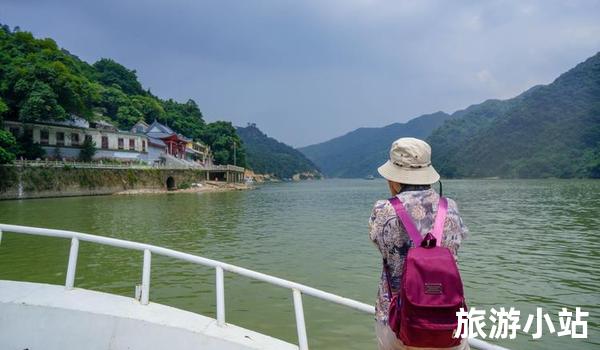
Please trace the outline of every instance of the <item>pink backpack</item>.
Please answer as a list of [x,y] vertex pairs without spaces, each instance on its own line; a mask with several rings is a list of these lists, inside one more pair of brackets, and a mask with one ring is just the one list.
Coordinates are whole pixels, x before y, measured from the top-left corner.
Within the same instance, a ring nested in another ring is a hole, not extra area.
[[453,333],[459,323],[456,313],[462,306],[466,311],[466,306],[461,278],[454,258],[449,249],[441,246],[445,218],[447,211],[447,199],[440,196],[438,210],[432,230],[423,239],[399,198],[393,197],[390,201],[413,243],[413,248],[409,249],[403,268],[402,282],[400,291],[392,295],[391,288],[389,267],[384,259],[384,264],[390,300],[389,319],[389,325],[399,339],[407,346],[440,348],[456,346],[461,343],[461,338],[453,338]]

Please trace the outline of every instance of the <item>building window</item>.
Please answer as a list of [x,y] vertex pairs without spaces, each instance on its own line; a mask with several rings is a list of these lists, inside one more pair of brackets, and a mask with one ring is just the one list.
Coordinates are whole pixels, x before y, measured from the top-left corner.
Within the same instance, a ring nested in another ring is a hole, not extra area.
[[129,149],[131,150],[135,150],[135,139],[129,139]]
[[47,130],[40,130],[40,144],[44,145],[48,145],[49,143],[49,131]]
[[146,141],[144,140],[142,140],[142,152],[146,152]]
[[20,134],[20,128],[16,127],[13,127],[9,128],[10,133],[16,138],[18,138]]
[[108,136],[102,136],[101,141],[101,147],[104,149],[108,149]]
[[118,138],[118,149],[123,150],[124,148],[124,142],[123,138]]
[[56,132],[56,145],[60,146],[64,146],[65,139],[65,135],[64,132]]
[[76,146],[78,146],[80,141],[79,134],[77,133],[71,133],[71,145]]

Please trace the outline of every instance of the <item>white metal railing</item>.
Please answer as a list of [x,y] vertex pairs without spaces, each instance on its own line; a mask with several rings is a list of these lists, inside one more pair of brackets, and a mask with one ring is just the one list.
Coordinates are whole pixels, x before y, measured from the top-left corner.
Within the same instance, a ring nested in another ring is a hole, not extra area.
[[[375,310],[373,306],[358,301],[343,297],[301,284],[222,262],[170,249],[147,244],[71,231],[12,225],[0,224],[0,245],[2,240],[2,232],[6,232],[64,238],[71,238],[71,243],[65,285],[66,289],[72,289],[74,285],[79,246],[79,241],[84,241],[133,250],[143,251],[143,262],[141,292],[139,300],[142,305],[147,305],[149,301],[151,261],[151,255],[156,254],[214,268],[216,275],[216,301],[217,325],[223,327],[225,323],[224,271],[226,271],[292,290],[292,295],[296,321],[299,349],[308,350],[308,342],[302,302],[302,294],[308,295],[354,309],[369,314],[374,314]],[[487,350],[508,350],[508,349],[474,338],[469,340],[469,345],[476,349]]]

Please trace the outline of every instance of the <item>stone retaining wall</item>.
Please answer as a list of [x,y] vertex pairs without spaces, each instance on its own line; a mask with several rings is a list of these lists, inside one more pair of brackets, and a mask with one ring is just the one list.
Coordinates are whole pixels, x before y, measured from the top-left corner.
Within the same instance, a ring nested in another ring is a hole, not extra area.
[[126,190],[147,189],[172,189],[167,187],[180,188],[188,187],[193,183],[199,183],[208,179],[208,172],[204,170],[180,169],[116,169],[74,168],[67,165],[62,167],[0,166],[0,199],[18,199],[52,197],[110,194]]

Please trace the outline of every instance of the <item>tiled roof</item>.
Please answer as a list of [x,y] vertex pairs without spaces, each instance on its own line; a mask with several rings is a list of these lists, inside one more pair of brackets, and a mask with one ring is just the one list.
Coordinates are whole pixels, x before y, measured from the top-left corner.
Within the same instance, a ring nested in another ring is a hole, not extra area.
[[177,135],[178,138],[187,142],[191,142],[193,140],[183,135],[175,133],[172,129],[167,126],[162,124],[155,120],[147,129],[146,136],[153,138],[159,138],[159,139],[167,137],[174,135]]
[[161,139],[157,138],[155,138],[148,136],[148,140],[149,144],[153,144],[154,145],[165,147],[166,145]]

